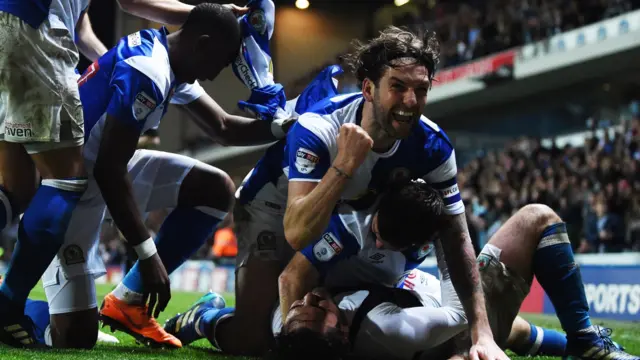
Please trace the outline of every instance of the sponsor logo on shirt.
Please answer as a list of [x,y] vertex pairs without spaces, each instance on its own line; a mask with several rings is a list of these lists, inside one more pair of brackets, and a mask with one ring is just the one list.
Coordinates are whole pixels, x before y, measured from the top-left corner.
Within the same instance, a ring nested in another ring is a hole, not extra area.
[[245,56],[248,56],[246,48],[243,44],[240,55],[236,59],[234,63],[235,68],[238,74],[246,85],[251,89],[258,87],[258,82],[253,74],[251,69],[245,60]]
[[136,120],[141,120],[145,118],[149,113],[155,109],[156,103],[151,96],[142,91],[135,96],[135,100],[133,106],[133,112]]
[[302,174],[308,174],[312,172],[315,168],[319,161],[319,156],[310,150],[301,147],[297,150],[296,155],[295,165],[297,170]]
[[343,247],[341,243],[333,233],[329,232],[322,235],[322,239],[314,245],[313,252],[316,258],[320,261],[324,262],[328,261],[334,257],[342,252]]
[[129,48],[130,47],[135,47],[141,45],[141,39],[140,32],[138,32],[128,35],[127,40]]
[[5,132],[8,136],[16,138],[32,138],[33,136],[32,125],[29,123],[17,123],[5,122]]

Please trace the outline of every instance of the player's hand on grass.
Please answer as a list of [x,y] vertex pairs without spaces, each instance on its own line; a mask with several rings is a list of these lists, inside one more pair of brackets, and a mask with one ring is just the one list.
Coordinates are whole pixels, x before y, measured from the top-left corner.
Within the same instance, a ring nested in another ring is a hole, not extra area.
[[479,337],[475,344],[471,348],[469,352],[469,360],[509,360],[509,358],[499,346],[495,342],[492,336],[482,336],[484,337]]
[[351,177],[358,167],[363,163],[367,156],[373,145],[373,140],[363,128],[357,125],[350,123],[346,123],[341,126],[337,141],[338,152],[335,160],[334,165],[344,171]]
[[148,315],[157,318],[162,311],[164,311],[171,297],[170,280],[166,270],[158,254],[157,253],[152,256],[144,260],[139,260],[139,267],[145,292],[143,295],[144,304],[148,304]]

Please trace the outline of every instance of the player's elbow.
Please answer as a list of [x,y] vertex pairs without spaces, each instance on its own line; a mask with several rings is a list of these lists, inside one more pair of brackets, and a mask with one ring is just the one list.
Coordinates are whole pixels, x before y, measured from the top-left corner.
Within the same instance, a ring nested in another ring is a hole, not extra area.
[[306,243],[309,243],[310,239],[305,238],[309,232],[306,229],[305,225],[300,222],[287,221],[287,219],[285,216],[284,227],[284,234],[286,239],[289,244],[295,251],[299,251],[303,249]]

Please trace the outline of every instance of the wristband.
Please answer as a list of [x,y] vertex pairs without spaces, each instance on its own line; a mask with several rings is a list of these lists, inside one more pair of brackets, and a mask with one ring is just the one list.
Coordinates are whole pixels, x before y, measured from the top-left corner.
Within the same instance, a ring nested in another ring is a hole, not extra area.
[[133,247],[138,256],[139,260],[144,260],[149,258],[157,253],[156,245],[155,244],[152,237],[151,237],[146,240],[141,243],[141,244],[134,246]]

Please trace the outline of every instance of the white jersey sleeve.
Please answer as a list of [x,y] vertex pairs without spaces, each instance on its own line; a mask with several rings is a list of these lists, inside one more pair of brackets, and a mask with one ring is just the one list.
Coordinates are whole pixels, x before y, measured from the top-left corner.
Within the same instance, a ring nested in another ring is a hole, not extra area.
[[437,124],[422,116],[420,124],[425,130],[424,158],[429,159],[429,163],[439,164],[436,167],[432,168],[426,173],[422,174],[422,178],[434,188],[439,191],[444,200],[445,206],[445,213],[449,215],[456,215],[464,212],[464,205],[462,201],[457,183],[457,167],[454,147],[449,139],[442,129]]
[[196,81],[192,84],[184,83],[176,87],[175,93],[173,95],[170,100],[170,104],[181,105],[185,105],[190,103],[196,100],[206,93],[200,84]]
[[381,359],[381,354],[393,354],[396,358],[413,359],[416,354],[432,349],[449,340],[467,328],[467,320],[464,310],[447,273],[441,275],[441,282],[433,276],[416,269],[411,272],[401,284],[401,288],[410,289],[415,292],[425,306],[404,309],[393,304],[387,303],[382,304],[370,311],[361,326],[355,349],[358,355]]
[[311,113],[307,113],[302,115],[289,131],[287,137],[287,146],[285,152],[285,160],[288,165],[288,177],[289,181],[300,181],[319,182],[328,170],[332,161],[331,158],[331,147],[334,146],[338,131],[318,115]]

